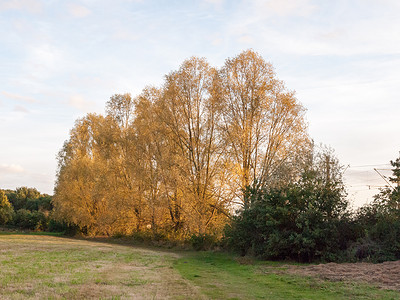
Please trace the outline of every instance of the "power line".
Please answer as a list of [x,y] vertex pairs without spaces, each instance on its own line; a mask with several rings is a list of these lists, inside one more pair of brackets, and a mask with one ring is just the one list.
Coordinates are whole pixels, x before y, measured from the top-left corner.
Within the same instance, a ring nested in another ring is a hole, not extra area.
[[387,179],[388,177],[385,176],[381,174],[378,170],[379,169],[374,168],[374,169],[390,187],[394,190],[394,188]]
[[356,168],[367,167],[382,166],[387,166],[391,164],[387,163],[385,164],[377,164],[365,165],[361,165],[355,166],[349,165],[351,169],[352,168]]

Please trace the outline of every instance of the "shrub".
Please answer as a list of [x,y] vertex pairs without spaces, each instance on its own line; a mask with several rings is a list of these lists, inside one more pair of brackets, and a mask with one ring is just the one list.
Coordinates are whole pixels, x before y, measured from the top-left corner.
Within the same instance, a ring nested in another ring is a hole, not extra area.
[[20,209],[18,210],[17,210],[13,218],[12,225],[23,229],[40,230],[45,230],[47,229],[46,218],[44,214],[42,212],[36,211],[31,212],[31,211],[24,209]]
[[246,202],[225,233],[228,244],[242,255],[251,254],[267,259],[292,259],[304,262],[309,262],[317,259],[326,261],[339,260],[348,246],[349,242],[356,240],[357,234],[351,220],[350,215],[347,211],[347,202],[344,197],[341,184],[335,185],[324,182],[313,172],[305,172],[300,181],[280,187],[260,189],[248,188]]
[[47,230],[51,232],[61,232],[67,235],[73,236],[77,234],[79,231],[79,230],[78,226],[74,225],[71,225],[61,221],[59,221],[51,217],[50,218],[48,222],[47,229]]
[[189,241],[192,247],[197,251],[211,250],[212,249],[217,246],[217,239],[214,235],[204,234],[196,234],[198,235],[193,235],[191,236]]

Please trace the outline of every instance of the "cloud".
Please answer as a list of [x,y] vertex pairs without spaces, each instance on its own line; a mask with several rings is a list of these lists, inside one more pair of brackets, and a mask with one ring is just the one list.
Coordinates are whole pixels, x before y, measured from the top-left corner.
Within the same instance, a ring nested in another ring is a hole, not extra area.
[[113,37],[113,38],[117,40],[128,41],[137,41],[139,38],[139,36],[132,33],[125,29],[118,29],[114,32]]
[[281,17],[296,16],[300,16],[305,17],[310,15],[316,10],[316,6],[312,4],[310,0],[282,0],[278,1],[274,0],[264,1],[265,0],[255,1],[255,6],[258,12],[265,14],[270,14]]
[[20,173],[24,173],[25,171],[23,167],[19,165],[15,164],[0,164],[0,173],[9,173],[13,174]]
[[30,97],[28,97],[16,94],[10,93],[3,91],[2,90],[1,94],[8,98],[13,100],[22,101],[28,103],[38,103],[38,101]]
[[27,48],[27,54],[25,62],[23,65],[23,68],[27,75],[26,77],[30,78],[38,82],[54,78],[56,75],[64,72],[70,68],[72,63],[69,61],[66,53],[64,49],[57,47],[50,43],[41,43],[43,44],[29,45]]
[[83,18],[91,14],[91,11],[87,8],[85,6],[74,4],[69,4],[68,7],[68,9],[71,15],[77,18]]
[[91,111],[95,107],[95,103],[92,101],[85,100],[83,96],[79,95],[73,95],[75,96],[71,96],[68,101],[68,104],[73,107],[84,112]]
[[[398,14],[400,7],[396,7],[388,1],[382,3],[345,1],[336,3],[306,0],[284,0],[278,1],[248,0],[243,2],[226,21],[225,35],[240,42],[242,36],[250,35],[253,40],[249,46],[255,49],[263,47],[270,52],[294,55],[335,55],[339,56],[362,55],[379,55],[383,54],[396,55],[400,54],[400,37],[397,29],[400,25]],[[229,19],[235,19],[235,22],[229,22]]]
[[22,106],[18,105],[14,107],[14,112],[16,112],[29,113],[29,110]]
[[2,0],[4,1],[0,1],[0,11],[13,10],[26,10],[31,13],[38,13],[42,11],[42,4],[40,1],[36,0],[12,0],[6,1]]
[[204,0],[205,3],[211,4],[217,7],[221,7],[224,2],[224,0]]

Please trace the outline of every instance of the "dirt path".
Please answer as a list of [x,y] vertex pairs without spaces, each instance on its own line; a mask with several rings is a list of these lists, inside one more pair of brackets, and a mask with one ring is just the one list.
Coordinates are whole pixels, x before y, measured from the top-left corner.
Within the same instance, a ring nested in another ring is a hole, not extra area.
[[385,289],[400,290],[400,261],[392,261],[377,264],[367,263],[340,263],[342,264],[333,263],[305,266],[287,266],[288,268],[286,272],[297,275],[310,276],[336,281],[351,281],[366,282]]

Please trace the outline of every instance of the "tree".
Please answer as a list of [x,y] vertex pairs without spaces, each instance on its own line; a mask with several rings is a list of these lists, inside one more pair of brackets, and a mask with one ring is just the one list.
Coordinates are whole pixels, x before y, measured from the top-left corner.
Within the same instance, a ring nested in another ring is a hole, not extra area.
[[381,262],[387,260],[396,260],[400,258],[400,189],[399,185],[400,181],[400,157],[391,162],[393,175],[388,180],[392,183],[381,189],[372,202],[358,209],[356,219],[359,225],[362,229],[361,239],[357,247],[357,255],[359,259],[369,259],[376,262]]
[[205,59],[193,57],[183,62],[179,69],[168,74],[161,88],[146,88],[137,98],[127,94],[114,94],[106,104],[106,116],[90,114],[77,121],[59,156],[59,168],[53,203],[58,216],[65,221],[75,224],[92,234],[130,233],[147,231],[160,232],[173,232],[177,236],[183,236],[221,232],[232,208],[232,200],[243,196],[241,191],[255,181],[264,186],[272,182],[285,181],[299,174],[288,165],[297,165],[303,159],[302,150],[309,146],[303,115],[304,109],[274,76],[272,68],[258,54],[248,50],[235,58],[227,61],[224,68],[219,71],[209,65]]
[[[300,153],[310,145],[304,115],[305,110],[295,97],[293,92],[287,91],[282,82],[275,78],[275,74],[271,65],[265,62],[260,55],[248,49],[232,59],[228,59],[220,72],[220,84],[221,88],[219,95],[223,100],[223,118],[222,127],[224,134],[224,139],[228,142],[227,153],[232,164],[232,169],[236,174],[236,190],[240,192],[256,181],[261,186],[271,183],[271,178],[282,164],[289,163]],[[243,200],[243,194],[237,196]]]
[[13,212],[13,208],[8,199],[6,195],[3,190],[0,190],[0,225],[3,225],[10,221],[12,218]]
[[[170,143],[166,139],[165,126],[160,120],[156,105],[161,97],[161,90],[153,87],[145,88],[135,100],[135,118],[132,125],[135,131],[136,143],[136,156],[141,158],[137,160],[135,169],[137,184],[141,186],[141,192],[144,199],[146,214],[146,218],[145,222],[150,226],[153,233],[157,233],[166,229],[171,222],[175,233],[181,226],[181,221],[179,213],[174,214],[173,212],[180,209],[171,203],[173,197],[168,197],[171,189],[167,182],[171,184],[171,182],[168,177],[170,168],[171,158]],[[171,207],[177,208],[175,210]]]
[[193,57],[183,63],[179,70],[171,73],[167,76],[159,108],[160,117],[167,129],[168,138],[174,145],[174,156],[180,184],[177,188],[179,194],[186,200],[180,204],[193,231],[204,234],[208,228],[217,223],[226,208],[226,199],[222,198],[218,179],[223,172],[222,146],[222,141],[218,131],[218,125],[221,121],[221,98],[216,97],[215,84],[216,70],[208,65],[206,60]]
[[40,193],[36,188],[20,187],[13,191],[9,193],[8,194],[8,198],[10,202],[13,206],[15,210],[18,210],[22,208],[26,208],[27,205],[29,200],[35,200],[39,199],[42,195]]
[[118,220],[126,218],[125,202],[114,196],[116,191],[121,185],[116,160],[120,158],[118,151],[119,144],[116,136],[117,126],[111,118],[107,118],[93,114],[88,114],[87,116],[76,121],[75,126],[71,131],[70,138],[65,144],[59,155],[58,173],[53,202],[58,218],[77,225],[91,234],[110,234],[118,229]]
[[390,162],[391,166],[393,167],[392,172],[393,173],[389,180],[392,184],[385,187],[385,188],[381,189],[379,194],[375,195],[375,202],[381,206],[388,210],[394,211],[398,211],[400,214],[400,157],[395,160]]

